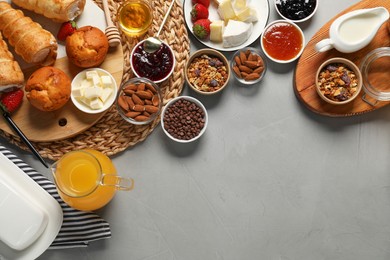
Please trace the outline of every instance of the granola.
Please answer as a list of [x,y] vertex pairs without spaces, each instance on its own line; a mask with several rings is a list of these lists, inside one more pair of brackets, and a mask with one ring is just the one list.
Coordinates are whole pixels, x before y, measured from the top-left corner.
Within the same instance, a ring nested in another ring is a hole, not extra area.
[[195,88],[200,91],[207,92],[213,92],[218,90],[224,85],[228,78],[228,74],[226,65],[218,58],[204,54],[199,57],[194,58],[190,64],[187,71],[188,79],[190,84]]
[[320,72],[318,80],[320,90],[322,94],[331,100],[336,101],[344,101],[350,99],[354,95],[357,90],[358,84],[358,80],[354,71],[353,71],[344,64],[340,63],[333,63],[328,65]]

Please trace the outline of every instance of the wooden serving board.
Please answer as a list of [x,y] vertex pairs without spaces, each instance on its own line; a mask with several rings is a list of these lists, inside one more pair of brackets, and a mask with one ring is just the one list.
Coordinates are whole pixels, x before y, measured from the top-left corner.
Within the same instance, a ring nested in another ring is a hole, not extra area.
[[369,112],[390,104],[389,100],[378,102],[374,107],[362,100],[363,90],[355,100],[345,105],[331,105],[321,99],[318,95],[315,88],[315,77],[318,67],[326,60],[333,57],[344,57],[354,62],[359,68],[361,62],[367,53],[375,49],[381,47],[390,46],[390,26],[389,21],[385,22],[379,30],[371,43],[364,48],[356,52],[347,54],[339,52],[334,49],[321,53],[314,51],[315,44],[324,39],[329,37],[329,29],[333,21],[338,17],[348,12],[359,9],[382,6],[386,8],[390,11],[390,0],[364,0],[348,8],[333,18],[328,22],[314,35],[305,48],[298,62],[294,75],[294,91],[299,100],[310,110],[319,114],[334,117],[338,117],[351,116]]
[[[88,114],[81,111],[75,107],[70,99],[65,106],[58,110],[51,112],[43,112],[33,107],[29,102],[25,96],[21,107],[12,114],[12,118],[25,135],[32,141],[49,142],[63,139],[71,137],[87,129],[93,125],[103,116],[105,112],[97,114]],[[121,44],[114,49],[110,49],[105,60],[100,67],[110,72],[113,76],[119,86],[121,83],[123,72],[123,54]],[[79,72],[83,70],[69,62],[67,56],[59,59],[55,62],[54,66],[64,71],[72,79]],[[9,134],[16,135],[4,119],[0,119],[0,128]],[[26,80],[37,67],[33,67],[28,69],[23,70]]]

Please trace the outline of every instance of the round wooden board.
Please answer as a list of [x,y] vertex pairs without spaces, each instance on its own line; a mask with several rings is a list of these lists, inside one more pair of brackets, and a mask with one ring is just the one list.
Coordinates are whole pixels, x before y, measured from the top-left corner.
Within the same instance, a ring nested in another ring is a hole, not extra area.
[[369,112],[390,104],[390,102],[378,102],[374,107],[362,100],[363,90],[354,101],[345,105],[336,106],[327,103],[319,97],[315,89],[315,75],[317,70],[321,63],[330,58],[335,57],[343,57],[351,60],[359,67],[362,60],[369,52],[379,47],[390,46],[390,34],[387,22],[381,27],[372,42],[364,48],[356,52],[347,54],[339,52],[334,49],[321,53],[315,51],[314,47],[317,42],[329,37],[328,32],[333,21],[338,17],[348,12],[359,9],[382,6],[390,10],[390,0],[364,0],[348,8],[333,18],[322,27],[312,38],[308,43],[303,53],[298,62],[294,75],[294,90],[297,97],[308,109],[319,114],[334,117],[338,117],[351,116]]
[[[97,114],[87,114],[79,110],[75,107],[70,99],[65,106],[58,110],[51,112],[43,112],[33,107],[28,101],[25,96],[22,105],[19,109],[12,114],[12,118],[28,139],[32,141],[49,142],[65,139],[76,135],[84,131],[96,123],[107,111]],[[122,47],[120,44],[118,47],[110,49],[104,62],[99,67],[108,71],[112,74],[119,86],[121,82],[123,73],[123,54]],[[67,56],[59,59],[55,62],[54,66],[64,71],[71,79],[79,72],[83,70],[69,62]],[[12,135],[16,135],[14,131],[9,127],[5,120],[0,120],[0,129]],[[38,68],[36,66],[23,71],[26,79]]]

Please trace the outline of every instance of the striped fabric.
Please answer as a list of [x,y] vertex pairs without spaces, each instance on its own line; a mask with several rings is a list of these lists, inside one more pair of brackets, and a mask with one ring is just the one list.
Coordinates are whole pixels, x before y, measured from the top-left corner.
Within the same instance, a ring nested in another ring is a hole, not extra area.
[[91,212],[85,212],[74,209],[65,204],[60,197],[57,192],[55,185],[49,180],[41,174],[38,173],[32,168],[7,149],[0,145],[0,152],[3,154],[51,195],[58,201],[63,211],[64,218],[62,226],[57,236],[49,248],[50,249],[56,249],[78,247],[87,247],[89,242],[101,239],[111,238],[111,231],[108,223],[97,215]]

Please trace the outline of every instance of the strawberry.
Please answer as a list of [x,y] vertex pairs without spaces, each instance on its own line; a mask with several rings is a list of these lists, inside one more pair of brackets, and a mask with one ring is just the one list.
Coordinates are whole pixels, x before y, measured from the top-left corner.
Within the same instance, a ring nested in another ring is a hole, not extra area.
[[8,92],[4,92],[0,97],[0,105],[3,110],[8,113],[12,113],[13,112],[20,106],[23,100],[24,92],[23,90],[19,88]]
[[210,27],[211,21],[208,19],[198,19],[193,25],[193,32],[195,36],[202,40],[206,39],[209,37],[210,33]]
[[65,41],[67,37],[74,33],[77,29],[77,27],[76,22],[72,21],[68,21],[63,23],[62,23],[60,28],[57,34],[57,39],[61,41]]
[[207,19],[209,15],[209,13],[208,8],[201,4],[198,3],[194,5],[190,13],[191,14],[191,18],[192,22],[194,22],[200,19]]
[[194,5],[198,3],[201,4],[207,8],[208,8],[210,4],[210,0],[192,0],[192,4]]

